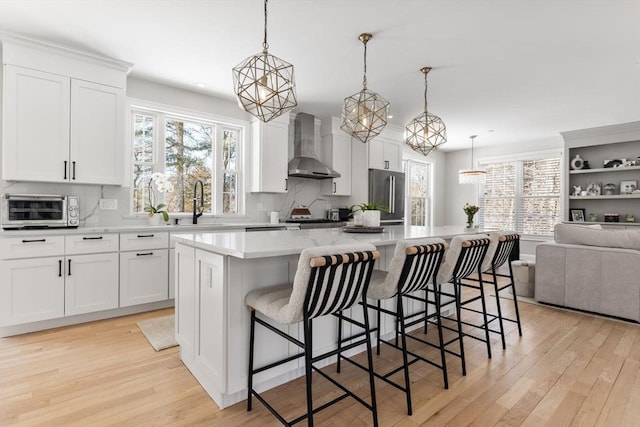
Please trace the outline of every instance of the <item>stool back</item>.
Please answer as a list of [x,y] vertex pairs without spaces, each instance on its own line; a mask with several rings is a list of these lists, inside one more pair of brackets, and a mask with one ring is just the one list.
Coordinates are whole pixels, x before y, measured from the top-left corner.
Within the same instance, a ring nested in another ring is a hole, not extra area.
[[342,311],[354,305],[365,292],[369,284],[375,261],[380,255],[373,245],[359,245],[347,247],[320,247],[304,250],[301,254],[290,300],[290,304],[299,306],[303,313],[304,318],[309,319]]
[[487,235],[464,235],[456,236],[451,240],[449,248],[445,256],[445,260],[438,275],[438,283],[444,283],[454,281],[458,281],[467,277],[473,273],[478,271],[483,261],[490,243],[491,242]]
[[491,241],[482,265],[482,271],[484,272],[492,269],[497,269],[505,263],[505,262],[519,259],[519,247],[520,235],[514,232],[495,231],[490,233],[489,237]]

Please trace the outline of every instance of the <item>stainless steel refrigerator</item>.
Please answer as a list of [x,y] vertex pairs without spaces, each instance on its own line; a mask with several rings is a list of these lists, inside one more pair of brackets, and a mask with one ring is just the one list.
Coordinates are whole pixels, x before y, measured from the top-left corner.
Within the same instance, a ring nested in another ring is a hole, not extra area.
[[387,221],[390,220],[403,220],[404,216],[404,208],[405,202],[404,198],[405,184],[405,174],[401,172],[394,172],[386,170],[374,169],[369,169],[369,203],[378,203],[384,205],[389,209],[389,213],[381,212],[381,220]]

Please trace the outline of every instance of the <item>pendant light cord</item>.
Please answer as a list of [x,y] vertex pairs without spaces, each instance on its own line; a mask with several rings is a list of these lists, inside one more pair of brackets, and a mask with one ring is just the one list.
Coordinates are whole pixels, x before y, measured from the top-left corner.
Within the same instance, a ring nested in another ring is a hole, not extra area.
[[367,87],[367,79],[366,75],[367,71],[367,40],[365,40],[364,42],[363,40],[364,46],[364,69],[363,84],[363,88],[366,89]]
[[264,0],[264,35],[263,48],[263,52],[266,53],[268,52],[268,48],[269,46],[267,40],[267,6],[268,0]]
[[425,116],[428,112],[427,105],[427,92],[428,88],[427,77],[427,73],[425,73],[425,80],[424,99],[424,108]]

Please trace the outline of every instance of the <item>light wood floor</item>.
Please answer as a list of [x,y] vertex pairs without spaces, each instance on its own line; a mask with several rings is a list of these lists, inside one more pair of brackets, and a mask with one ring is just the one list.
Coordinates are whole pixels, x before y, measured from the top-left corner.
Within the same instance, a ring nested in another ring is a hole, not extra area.
[[[520,303],[525,335],[520,339],[514,325],[508,325],[507,349],[503,352],[497,338],[493,336],[493,358],[488,361],[484,344],[466,339],[468,375],[461,377],[458,358],[449,358],[450,389],[443,390],[441,372],[423,363],[412,364],[414,415],[407,417],[403,394],[382,382],[377,382],[380,426],[501,425],[554,426],[571,425],[638,426],[640,422],[640,326],[533,304]],[[172,308],[159,311],[48,331],[0,339],[0,425],[87,426],[115,425],[120,426],[206,425],[227,426],[270,426],[279,424],[258,402],[249,414],[242,402],[221,412],[179,360],[178,347],[155,352],[135,325],[139,320],[171,314]],[[319,414],[316,419],[319,425],[371,425],[370,413],[350,398]],[[299,414],[304,408],[304,382],[296,380],[267,393],[285,413]],[[360,371],[347,367],[341,375],[364,391],[367,386]],[[315,392],[318,401],[326,399],[334,390],[318,380]],[[378,365],[388,363],[396,357],[389,348],[375,361]]]

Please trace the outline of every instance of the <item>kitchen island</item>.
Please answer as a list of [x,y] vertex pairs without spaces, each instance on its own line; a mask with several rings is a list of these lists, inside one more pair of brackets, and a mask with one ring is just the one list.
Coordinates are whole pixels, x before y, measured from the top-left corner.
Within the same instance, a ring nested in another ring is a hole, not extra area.
[[[330,245],[338,247],[360,243],[374,244],[382,254],[375,268],[386,270],[394,253],[395,243],[401,240],[431,237],[451,238],[456,235],[469,234],[462,226],[418,227],[397,225],[385,227],[383,233],[347,233],[337,229],[325,229],[282,231],[203,233],[174,234],[171,238],[176,242],[176,338],[180,346],[181,359],[220,408],[225,408],[246,398],[250,314],[244,302],[245,295],[253,289],[291,282],[295,274],[299,254],[305,248]],[[284,340],[275,340],[267,334],[256,334],[255,364],[260,366],[299,351]],[[291,362],[257,376],[253,381],[257,389],[266,390],[304,374],[303,359],[297,359]],[[335,347],[337,337],[334,317],[319,318],[314,324],[314,350],[324,351]],[[289,325],[289,334],[302,337],[301,325]],[[393,331],[393,322],[386,320],[380,327],[383,334]],[[418,304],[408,307],[409,312],[422,309]]]

